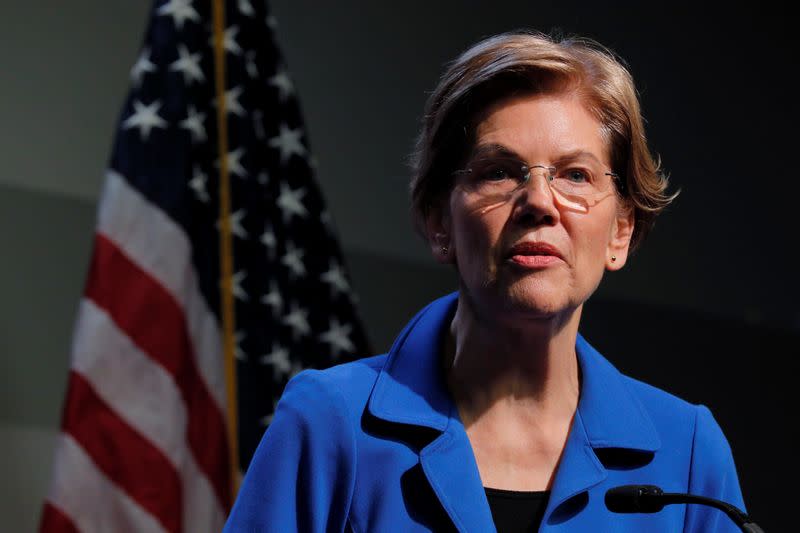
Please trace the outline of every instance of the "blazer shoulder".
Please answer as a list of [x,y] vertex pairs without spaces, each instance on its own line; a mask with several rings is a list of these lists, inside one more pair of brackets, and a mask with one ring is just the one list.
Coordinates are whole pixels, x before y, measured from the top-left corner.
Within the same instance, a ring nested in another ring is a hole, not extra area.
[[383,354],[375,356],[359,359],[350,362],[337,365],[324,370],[320,371],[321,378],[325,380],[330,386],[346,391],[347,395],[354,396],[366,400],[370,393],[378,376],[386,363],[387,355]]
[[727,468],[731,453],[730,446],[721,428],[709,408],[702,404],[694,404],[653,386],[626,376],[626,380],[660,431],[662,438],[675,438],[690,439],[692,453],[695,457],[699,455],[707,456],[715,459],[705,458],[705,464],[718,462],[718,466]]
[[349,362],[336,365],[321,371],[320,372],[329,376],[331,380],[348,382],[353,380],[362,381],[360,380],[374,381],[386,362],[388,354],[383,354],[359,359]]
[[663,427],[665,423],[670,426],[680,425],[690,428],[694,427],[696,417],[700,406],[689,402],[673,394],[652,385],[627,376],[623,377],[629,388],[640,401],[657,426]]
[[385,362],[387,356],[384,354],[337,365],[323,370],[308,369],[301,372],[290,380],[281,398],[281,403],[286,403],[297,411],[305,413],[312,410],[323,417],[331,414],[323,414],[339,405],[344,405],[346,418],[357,420],[361,415],[377,378]]

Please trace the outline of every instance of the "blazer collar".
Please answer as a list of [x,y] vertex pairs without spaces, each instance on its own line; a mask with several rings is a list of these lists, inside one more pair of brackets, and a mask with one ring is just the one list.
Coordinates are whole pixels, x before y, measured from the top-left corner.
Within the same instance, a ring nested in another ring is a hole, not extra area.
[[444,432],[454,408],[452,400],[445,387],[439,357],[441,335],[447,326],[447,320],[455,309],[458,293],[453,293],[434,301],[417,314],[398,336],[389,352],[387,360],[377,379],[368,403],[369,412],[379,418],[392,422],[422,426]]
[[[417,314],[398,336],[389,352],[386,364],[379,375],[369,400],[368,409],[374,416],[392,422],[422,426],[444,432],[454,411],[453,401],[445,387],[439,359],[440,340],[457,303],[458,293],[452,293],[434,301]],[[640,402],[631,392],[624,376],[582,337],[578,334],[576,350],[582,374],[581,390],[578,411],[588,444],[595,448],[622,448],[653,452],[660,448],[660,441],[654,426]]]
[[444,385],[444,379],[439,360],[441,334],[447,327],[457,302],[457,294],[451,294],[433,302],[419,313],[400,334],[391,349],[384,367],[378,377],[367,407],[372,415],[392,422],[422,426],[441,432],[420,451],[420,465],[434,492],[459,532],[475,532],[494,531],[494,524],[470,443],[459,417],[456,407]]
[[627,383],[628,379],[590,345],[582,336],[578,334],[576,350],[582,374],[581,390],[578,410],[588,443],[594,448],[622,448],[654,453],[661,445],[656,429],[638,398],[634,396]]
[[[551,489],[551,493],[540,530],[546,532],[578,511],[582,505],[576,497],[585,497],[588,490],[604,481],[608,473],[594,450],[600,448],[614,448],[654,453],[661,445],[656,429],[639,400],[630,391],[626,378],[579,335],[576,344],[576,351],[582,374],[580,399],[567,440]],[[577,504],[561,506],[569,501]]]

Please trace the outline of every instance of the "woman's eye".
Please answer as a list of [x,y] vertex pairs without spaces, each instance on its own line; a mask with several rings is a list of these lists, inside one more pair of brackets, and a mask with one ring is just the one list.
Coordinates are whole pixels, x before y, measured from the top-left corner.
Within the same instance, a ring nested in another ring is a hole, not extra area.
[[481,170],[479,174],[482,180],[489,181],[501,181],[511,179],[515,179],[516,175],[520,174],[519,169],[515,170],[513,164],[501,163],[493,163],[495,164],[488,165]]
[[579,169],[569,169],[563,173],[567,180],[574,183],[587,183],[591,181],[590,174],[583,170]]
[[503,168],[492,168],[484,172],[484,179],[491,181],[498,181],[510,178],[510,175],[507,169]]

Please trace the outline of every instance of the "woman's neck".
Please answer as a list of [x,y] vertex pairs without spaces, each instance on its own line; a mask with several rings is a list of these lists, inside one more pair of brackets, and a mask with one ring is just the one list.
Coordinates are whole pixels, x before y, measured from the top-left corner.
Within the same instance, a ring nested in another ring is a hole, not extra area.
[[579,390],[579,369],[575,351],[575,343],[581,311],[580,307],[553,317],[518,320],[505,320],[492,317],[477,317],[466,300],[462,298],[459,302],[445,345],[445,375],[465,425],[488,414],[496,414],[502,418],[518,414],[524,418],[535,416],[540,423],[557,422],[572,417],[577,406]]

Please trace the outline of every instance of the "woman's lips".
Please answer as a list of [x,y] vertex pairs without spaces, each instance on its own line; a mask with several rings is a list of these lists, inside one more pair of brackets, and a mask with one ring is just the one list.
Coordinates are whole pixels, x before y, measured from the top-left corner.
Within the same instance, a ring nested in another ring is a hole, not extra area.
[[541,268],[553,265],[563,261],[562,256],[558,249],[548,243],[534,242],[525,242],[514,245],[511,249],[508,256],[509,260],[518,265],[530,268]]
[[562,261],[561,259],[555,256],[541,255],[514,255],[509,259],[513,262],[521,266],[532,268],[540,268],[549,266]]

